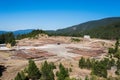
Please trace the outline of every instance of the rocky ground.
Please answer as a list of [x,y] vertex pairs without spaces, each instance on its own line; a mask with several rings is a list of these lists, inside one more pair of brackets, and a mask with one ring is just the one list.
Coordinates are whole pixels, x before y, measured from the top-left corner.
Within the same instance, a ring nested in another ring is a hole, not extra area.
[[14,78],[18,72],[25,68],[26,67],[28,63],[28,59],[30,58],[34,59],[38,67],[40,68],[41,63],[45,61],[46,60],[49,62],[54,62],[57,67],[59,64],[60,63],[64,64],[64,66],[68,68],[72,68],[72,72],[70,73],[70,77],[85,77],[85,76],[90,74],[90,70],[80,69],[78,66],[78,60],[79,60],[81,56],[86,57],[94,58],[99,59],[101,59],[107,53],[107,49],[113,45],[114,43],[114,41],[104,40],[98,39],[94,39],[86,40],[82,38],[78,38],[80,39],[80,42],[71,42],[71,37],[43,37],[45,38],[31,39],[26,39],[18,40],[17,46],[14,47],[13,50],[8,51],[4,50],[0,50],[0,64],[5,66],[7,68],[6,71],[3,72],[3,77],[2,75],[1,80],[10,80]]

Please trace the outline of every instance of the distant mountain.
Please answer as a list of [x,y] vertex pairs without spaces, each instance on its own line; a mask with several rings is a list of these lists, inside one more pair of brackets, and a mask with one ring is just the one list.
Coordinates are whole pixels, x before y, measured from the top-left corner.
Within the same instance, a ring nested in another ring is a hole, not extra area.
[[47,32],[51,35],[58,35],[73,36],[82,36],[86,34],[92,36],[92,37],[103,38],[109,39],[109,38],[113,39],[111,38],[119,37],[120,35],[120,17],[112,17],[110,18],[106,18],[98,20],[89,21],[84,23],[72,26],[67,28],[61,29],[59,29],[55,31],[49,31]]
[[6,31],[0,31],[0,34],[6,33]]
[[34,29],[24,29],[26,30],[22,30],[10,31],[0,31],[0,35],[1,34],[8,32],[13,32],[15,34],[13,35],[25,34],[32,32]]
[[34,29],[27,29],[25,30],[21,30],[13,31],[14,35],[25,34],[32,32]]

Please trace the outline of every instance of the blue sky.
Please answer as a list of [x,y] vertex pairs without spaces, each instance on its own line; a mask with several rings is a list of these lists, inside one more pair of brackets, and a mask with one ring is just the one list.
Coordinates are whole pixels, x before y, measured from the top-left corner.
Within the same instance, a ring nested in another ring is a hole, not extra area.
[[82,23],[87,21],[101,19],[101,18],[110,17],[119,17],[120,15],[120,0],[0,0],[0,30],[4,30],[11,31],[22,29],[37,29],[50,30],[54,30],[68,27],[74,25]]

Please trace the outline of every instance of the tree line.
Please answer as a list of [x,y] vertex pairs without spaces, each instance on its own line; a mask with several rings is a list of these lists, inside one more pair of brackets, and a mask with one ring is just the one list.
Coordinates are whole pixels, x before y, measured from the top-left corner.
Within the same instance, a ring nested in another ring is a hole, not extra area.
[[[48,63],[46,60],[45,62],[41,64],[41,68],[40,69],[38,68],[37,67],[34,61],[33,60],[29,60],[28,68],[27,66],[23,71],[19,72],[18,73],[15,78],[14,80],[55,80],[55,73],[52,71],[57,68],[56,67],[53,62]],[[59,67],[59,71],[56,72],[57,80],[73,80],[69,78],[69,72],[67,68],[66,68],[60,63]]]
[[46,34],[46,32],[42,30],[36,29],[38,30],[33,30],[32,32],[25,34],[20,34],[16,36],[16,40],[17,39],[20,40],[18,39],[29,38],[37,38],[39,34]]
[[119,48],[120,44],[120,40],[118,39],[117,39],[114,47],[113,48],[109,48],[109,52],[108,50],[110,57],[112,57],[116,59],[116,65],[117,69],[115,73],[118,75],[120,75],[120,49]]
[[13,33],[12,32],[8,32],[8,33],[1,34],[0,37],[0,44],[4,44],[4,43],[8,44],[9,43],[13,46],[16,44],[15,37]]
[[108,56],[107,54],[108,57],[106,57],[100,60],[91,59],[87,58],[89,59],[86,59],[82,57],[81,58],[79,61],[79,67],[82,69],[90,69],[91,70],[91,74],[94,75],[99,76],[97,77],[102,77],[107,78],[108,72],[107,74],[107,70],[110,70],[112,68],[110,67],[116,66],[117,68],[116,72],[115,70],[116,75],[120,75],[120,49],[119,48],[120,44],[119,39],[117,39],[114,47],[113,48],[109,48],[108,52]]
[[120,23],[118,22],[114,23],[112,23],[108,25],[104,26],[100,26],[89,29],[90,28],[83,30],[72,30],[71,32],[71,29],[65,29],[58,31],[60,30],[56,31],[48,31],[47,33],[51,36],[66,36],[79,37],[83,37],[85,35],[89,35],[93,38],[108,39],[114,39],[115,41],[116,38],[120,38]]
[[79,67],[82,69],[90,69],[93,71],[91,73],[100,77],[105,77],[106,79],[107,75],[107,70],[110,70],[112,66],[116,65],[115,64],[115,60],[114,59],[104,58],[104,59],[99,61],[94,59],[88,59],[90,58],[86,59],[82,57],[79,61]]
[[16,35],[16,36],[12,33],[14,32],[9,32],[1,34],[0,35],[0,44],[6,44],[10,43],[12,45],[10,46],[14,46],[16,43],[15,39],[16,41],[16,39],[20,40],[18,39],[29,38],[37,38],[38,36],[36,35],[42,34],[46,34],[45,31],[37,29],[38,30],[33,30],[32,32],[25,34]]

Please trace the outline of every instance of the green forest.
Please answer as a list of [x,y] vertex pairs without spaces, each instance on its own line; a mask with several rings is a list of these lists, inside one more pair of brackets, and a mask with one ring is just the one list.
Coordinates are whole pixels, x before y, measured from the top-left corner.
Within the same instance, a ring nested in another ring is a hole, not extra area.
[[16,36],[16,40],[17,39],[30,38],[36,38],[37,35],[42,34],[46,34],[46,32],[42,30],[36,29],[38,30],[33,30],[32,32],[25,34],[20,34]]
[[10,43],[12,47],[13,46],[16,44],[16,40],[22,39],[25,38],[36,38],[38,36],[36,35],[42,34],[46,34],[45,31],[41,30],[37,29],[39,30],[33,30],[32,32],[25,34],[17,35],[17,36],[12,33],[13,32],[8,32],[1,34],[0,35],[0,44],[6,44]]
[[0,44],[2,44],[6,43],[6,44],[10,43],[12,47],[13,46],[16,44],[16,43],[14,34],[12,32],[8,32],[8,33],[1,34],[0,37]]
[[55,31],[46,31],[50,36],[54,35],[55,36],[68,36],[79,37],[83,37],[85,35],[89,35],[93,38],[108,39],[113,39],[120,38],[120,18],[106,18],[104,19],[92,21],[90,21],[76,25],[66,28],[62,29],[59,29]]
[[[33,60],[29,60],[29,63],[27,67],[22,71],[17,74],[14,80],[55,80],[55,76],[53,70],[57,68],[56,67],[54,64],[55,63],[50,62],[49,64],[46,60],[43,64],[42,62],[40,69],[39,67],[38,69],[34,61]],[[61,64],[59,64],[59,71],[56,72],[57,80],[72,80],[74,79],[70,79],[69,76],[69,72],[67,68],[66,68]]]

